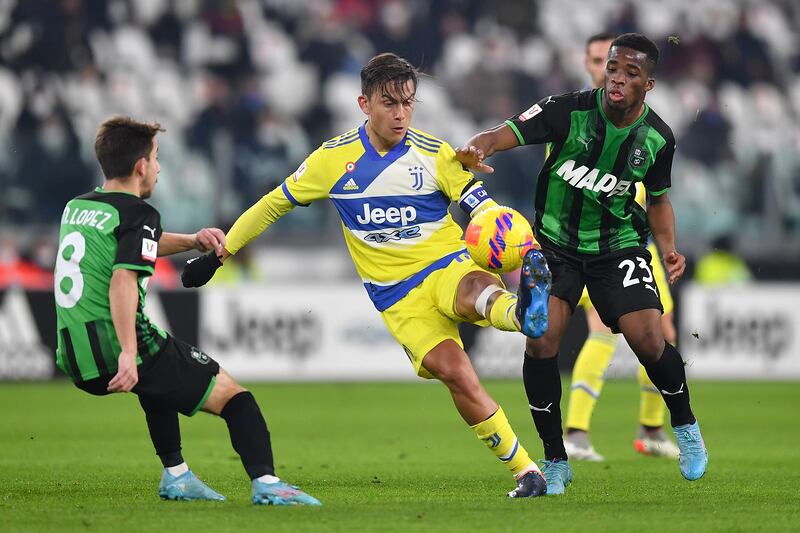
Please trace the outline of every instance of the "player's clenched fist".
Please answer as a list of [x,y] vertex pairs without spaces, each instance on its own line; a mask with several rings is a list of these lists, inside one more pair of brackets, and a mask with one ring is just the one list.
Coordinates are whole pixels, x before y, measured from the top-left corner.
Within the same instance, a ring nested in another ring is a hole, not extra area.
[[217,269],[221,267],[222,263],[216,253],[213,251],[205,255],[188,260],[182,272],[181,278],[183,286],[189,288],[204,286],[214,275]]

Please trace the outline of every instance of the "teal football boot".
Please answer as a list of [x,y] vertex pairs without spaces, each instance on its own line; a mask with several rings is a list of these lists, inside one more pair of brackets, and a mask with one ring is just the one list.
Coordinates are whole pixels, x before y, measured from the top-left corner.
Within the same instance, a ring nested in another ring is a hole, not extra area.
[[556,495],[563,494],[567,486],[571,483],[573,476],[571,466],[567,460],[542,460],[542,471],[545,477],[547,484],[547,495]]
[[159,488],[159,495],[162,499],[169,500],[205,500],[224,501],[226,498],[209,487],[189,470],[179,476],[174,476],[169,473],[167,469],[164,469]]
[[282,481],[275,483],[265,483],[254,479],[252,483],[252,500],[255,505],[280,505],[284,506],[297,505],[302,505],[317,506],[321,505],[320,501],[302,491],[296,486],[288,484]]
[[696,480],[703,476],[706,470],[708,462],[708,455],[700,430],[698,422],[674,427],[673,429],[680,452],[679,461],[680,470],[684,478],[691,481]]

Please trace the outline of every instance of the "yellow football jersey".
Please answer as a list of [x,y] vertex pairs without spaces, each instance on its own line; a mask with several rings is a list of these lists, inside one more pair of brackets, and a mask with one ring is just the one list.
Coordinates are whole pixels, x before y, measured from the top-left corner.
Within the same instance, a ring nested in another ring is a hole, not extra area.
[[455,158],[455,152],[448,143],[412,128],[403,140],[385,154],[378,153],[370,143],[363,125],[322,144],[304,161],[295,173],[286,178],[280,188],[283,196],[296,206],[305,206],[317,200],[330,199],[340,215],[347,246],[369,296],[378,310],[383,311],[398,301],[435,270],[446,266],[465,249],[462,229],[452,218],[448,211],[450,203],[458,200],[473,177]]

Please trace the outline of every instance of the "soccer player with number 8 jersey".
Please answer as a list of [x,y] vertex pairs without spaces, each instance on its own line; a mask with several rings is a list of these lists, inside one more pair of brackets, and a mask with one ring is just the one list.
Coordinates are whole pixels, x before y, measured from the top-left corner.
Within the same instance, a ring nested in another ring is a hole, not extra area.
[[159,491],[160,498],[174,500],[225,500],[193,474],[182,457],[178,412],[190,417],[200,410],[218,415],[226,421],[232,444],[252,482],[252,501],[256,504],[291,505],[319,505],[319,501],[275,476],[270,437],[265,421],[252,394],[234,381],[214,360],[198,349],[175,338],[151,322],[144,312],[145,294],[157,257],[190,250],[220,250],[226,241],[221,230],[211,227],[189,235],[162,232],[159,213],[144,200],[152,194],[159,172],[157,132],[163,131],[158,124],[147,124],[124,117],[114,117],[101,124],[95,140],[96,155],[106,178],[103,186],[69,201],[62,216],[54,286],[58,336],[57,365],[83,391],[100,396],[118,392],[133,392],[138,396],[156,452],[164,466]]
[[[645,94],[654,88],[659,51],[654,43],[641,34],[623,34],[614,40],[609,51],[603,88],[548,97],[496,127],[472,137],[458,153],[459,161],[476,170],[492,170],[482,160],[496,152],[528,144],[549,143],[551,150],[537,179],[534,229],[553,275],[548,307],[549,327],[543,337],[527,339],[523,369],[523,378],[533,421],[543,442],[546,459],[553,465],[547,472],[548,494],[563,492],[573,478],[562,438],[560,401],[561,383],[556,358],[561,337],[585,285],[602,321],[614,331],[622,333],[666,402],[680,451],[679,467],[684,478],[695,481],[705,473],[708,457],[695,415],[691,411],[683,361],[677,350],[665,341],[660,322],[662,310],[646,247],[651,232],[661,252],[672,284],[684,273],[685,259],[675,248],[674,214],[668,196],[675,143],[671,130],[645,102]],[[646,210],[635,201],[636,182],[644,184],[648,198]]]

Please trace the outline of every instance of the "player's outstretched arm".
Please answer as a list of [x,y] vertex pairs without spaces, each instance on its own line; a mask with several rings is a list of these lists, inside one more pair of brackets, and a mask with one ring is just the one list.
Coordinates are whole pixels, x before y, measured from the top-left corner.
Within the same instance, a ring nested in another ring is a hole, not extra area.
[[484,163],[484,159],[489,157],[498,151],[502,151],[519,146],[519,139],[507,124],[502,124],[493,128],[477,134],[468,140],[463,147],[455,149],[456,159],[466,168],[479,172],[490,173],[494,172],[494,168]]
[[204,228],[193,234],[181,234],[164,232],[159,240],[158,256],[164,256],[187,251],[194,250],[205,252],[214,251],[216,255],[221,256],[226,242],[225,232],[218,228]]
[[231,228],[225,237],[225,242],[219,253],[213,251],[201,257],[191,259],[185,264],[181,279],[184,287],[190,288],[203,286],[212,279],[216,271],[229,256],[234,254],[259,235],[270,225],[279,218],[293,209],[294,205],[286,197],[279,186],[271,192],[263,197],[240,216]]
[[137,342],[135,328],[136,313],[138,305],[138,273],[132,270],[122,269],[117,269],[113,271],[109,287],[109,298],[112,320],[117,337],[120,343],[121,349],[118,359],[118,371],[109,383],[108,390],[112,392],[130,392],[138,381],[137,360]]
[[647,211],[648,221],[654,238],[663,258],[668,274],[668,280],[670,284],[675,283],[682,275],[685,269],[685,257],[676,251],[675,242],[675,220],[673,208],[667,193],[656,196],[649,196]]

